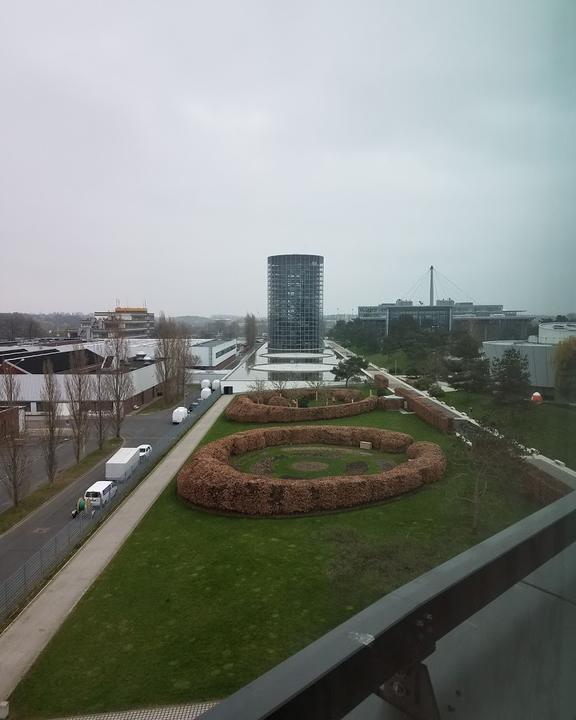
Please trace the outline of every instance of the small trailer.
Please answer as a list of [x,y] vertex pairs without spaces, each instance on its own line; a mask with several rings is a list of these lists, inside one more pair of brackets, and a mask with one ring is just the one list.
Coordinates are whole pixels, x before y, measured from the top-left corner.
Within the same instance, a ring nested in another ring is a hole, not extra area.
[[138,448],[121,448],[106,462],[105,471],[105,476],[106,480],[122,481],[128,478],[139,464],[140,460],[140,453]]
[[177,407],[172,414],[172,424],[179,424],[187,417],[188,413],[188,409],[185,407]]

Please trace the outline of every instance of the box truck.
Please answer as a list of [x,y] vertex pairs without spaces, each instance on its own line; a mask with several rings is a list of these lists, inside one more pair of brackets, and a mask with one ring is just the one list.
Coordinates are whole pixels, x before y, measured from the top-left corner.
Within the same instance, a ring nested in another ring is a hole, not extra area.
[[172,423],[177,424],[181,423],[188,415],[188,411],[186,407],[177,407],[172,414]]
[[105,471],[105,476],[106,480],[122,481],[128,478],[139,464],[140,458],[139,448],[121,448],[106,462]]

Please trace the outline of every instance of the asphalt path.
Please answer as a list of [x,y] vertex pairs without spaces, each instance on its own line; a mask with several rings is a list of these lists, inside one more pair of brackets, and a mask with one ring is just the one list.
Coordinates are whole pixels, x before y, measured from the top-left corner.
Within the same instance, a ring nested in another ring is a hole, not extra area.
[[[91,470],[76,480],[17,525],[0,536],[0,581],[6,579],[19,568],[48,541],[67,525],[71,518],[71,513],[77,501],[92,483],[104,479],[105,465],[104,460]],[[125,418],[122,428],[122,435],[125,440],[124,447],[131,447],[146,443],[152,445],[152,452],[148,462],[152,463],[167,450],[174,440],[182,434],[183,426],[171,424],[172,409],[145,414],[134,414]],[[186,405],[199,398],[199,391],[195,391],[186,399]],[[199,407],[192,415],[199,414]],[[69,440],[65,445],[72,445]]]

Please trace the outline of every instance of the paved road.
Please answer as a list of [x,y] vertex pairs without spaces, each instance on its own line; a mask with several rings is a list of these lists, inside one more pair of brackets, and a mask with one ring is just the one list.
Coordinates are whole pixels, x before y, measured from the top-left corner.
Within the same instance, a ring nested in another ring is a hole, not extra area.
[[234,396],[222,396],[214,404],[185,435],[182,441],[176,445],[146,478],[136,487],[129,502],[122,503],[69,561],[28,605],[0,636],[0,700],[7,698],[83,595],[113,557],[166,487],[218,416]]
[[[28,480],[27,495],[48,482],[40,443],[40,439],[36,436],[28,436],[26,440],[30,462],[27,474]],[[75,464],[74,446],[70,438],[64,438],[57,448],[58,469],[63,470]],[[0,512],[12,507],[12,500],[7,488],[0,482]],[[86,452],[89,453],[97,449],[97,442],[94,437],[90,437],[87,444]]]
[[[86,474],[73,482],[60,493],[29,516],[21,523],[0,536],[0,580],[4,580],[14,572],[67,524],[77,500],[92,483],[104,478],[104,461]],[[171,424],[171,409],[147,414],[137,414],[126,417],[121,430],[127,447],[148,443],[153,447],[150,462],[164,453],[174,439],[182,433],[182,427]],[[187,405],[199,396],[197,390],[187,398]]]

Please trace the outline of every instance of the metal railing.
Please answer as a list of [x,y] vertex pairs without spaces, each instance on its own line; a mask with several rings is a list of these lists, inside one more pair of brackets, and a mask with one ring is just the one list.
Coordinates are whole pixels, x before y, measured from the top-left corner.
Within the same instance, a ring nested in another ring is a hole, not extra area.
[[26,601],[33,593],[37,592],[46,581],[85,539],[152,470],[157,463],[214,404],[221,395],[221,391],[214,391],[210,397],[202,401],[179,425],[177,434],[156,440],[152,456],[148,461],[143,462],[127,480],[118,483],[116,495],[101,509],[96,509],[90,512],[81,512],[48,541],[18,569],[4,580],[0,581],[0,626],[4,625]]
[[[434,654],[438,641],[560,552],[576,541],[576,493],[571,493],[457,556],[384,597],[229,697],[201,717],[207,720],[337,720],[347,717],[382,717],[384,701],[404,713],[403,717],[438,719],[440,714],[428,671],[423,661]],[[378,711],[367,715],[361,710],[371,699],[378,701]],[[571,677],[571,668],[565,668],[567,677]]]

